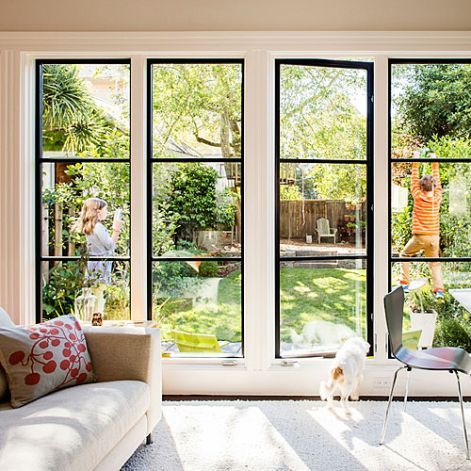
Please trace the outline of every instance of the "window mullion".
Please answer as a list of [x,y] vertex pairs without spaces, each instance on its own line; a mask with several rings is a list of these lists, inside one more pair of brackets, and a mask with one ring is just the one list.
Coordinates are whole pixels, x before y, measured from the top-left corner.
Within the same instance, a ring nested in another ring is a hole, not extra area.
[[383,311],[383,297],[388,291],[388,277],[384,275],[389,270],[388,249],[388,208],[389,196],[387,191],[388,185],[388,144],[389,140],[388,121],[388,58],[384,56],[375,56],[374,112],[374,156],[375,160],[374,171],[374,212],[375,216],[374,237],[375,242],[374,265],[374,303],[373,307],[374,315],[374,341],[376,345],[374,355],[377,360],[386,360],[388,356],[387,347],[387,331]]
[[245,81],[245,198],[247,203],[245,207],[245,250],[245,354],[247,368],[254,370],[269,368],[274,355],[274,328],[273,223],[273,151],[272,116],[271,101],[273,75],[271,58],[267,51],[250,51],[246,56]]
[[146,109],[146,62],[144,56],[131,56],[131,120],[130,124],[131,130],[131,188],[130,192],[131,202],[131,277],[130,281],[131,291],[131,320],[141,321],[147,319],[146,282],[146,270],[142,268],[146,266],[147,248],[146,237],[147,233],[146,202],[146,121],[145,117]]

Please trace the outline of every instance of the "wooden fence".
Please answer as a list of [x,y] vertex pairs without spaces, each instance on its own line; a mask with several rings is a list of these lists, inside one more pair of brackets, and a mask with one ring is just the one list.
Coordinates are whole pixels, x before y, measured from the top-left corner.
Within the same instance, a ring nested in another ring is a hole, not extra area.
[[[337,228],[342,225],[355,215],[355,206],[343,201],[331,200],[282,200],[280,203],[280,239],[305,239],[307,234],[316,236],[317,219],[322,218],[328,218],[331,228]],[[361,216],[361,220],[365,221],[365,203],[360,205]]]

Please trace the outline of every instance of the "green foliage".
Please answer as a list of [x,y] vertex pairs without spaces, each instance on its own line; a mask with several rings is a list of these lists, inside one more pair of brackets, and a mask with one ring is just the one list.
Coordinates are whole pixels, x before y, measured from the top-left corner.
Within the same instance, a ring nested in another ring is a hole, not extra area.
[[281,185],[280,188],[280,200],[302,200],[303,196],[300,191],[298,186],[296,185]]
[[215,216],[216,226],[220,226],[224,229],[229,228],[233,228],[235,224],[235,219],[237,212],[237,202],[239,195],[227,188],[222,191],[216,193],[216,207]]
[[391,227],[391,231],[393,246],[398,252],[403,249],[412,236],[412,207],[407,205],[402,212],[392,213]]
[[420,137],[423,142],[427,142],[437,136],[467,137],[471,137],[471,68],[470,64],[413,64],[415,65],[402,67],[404,76],[407,80],[407,84],[396,99],[400,115],[400,125],[411,135]]
[[47,319],[59,316],[73,313],[75,297],[81,292],[84,284],[84,278],[86,267],[85,258],[79,263],[59,263],[51,268],[48,273],[48,281],[43,285],[42,294],[42,318]]
[[165,221],[170,221],[175,225],[171,227],[172,232],[177,235],[177,240],[194,240],[196,230],[212,230],[232,228],[235,223],[235,216],[237,212],[237,203],[238,195],[234,192],[227,188],[222,191],[216,191],[216,183],[219,177],[218,172],[211,167],[202,163],[186,163],[184,164],[175,164],[173,170],[167,174],[169,184],[159,181],[159,194],[156,198],[160,217]]
[[186,288],[188,287],[188,279],[197,276],[197,273],[188,263],[175,261],[176,262],[161,262],[156,264],[153,273],[154,297],[158,299],[163,298],[178,298],[183,296]]
[[281,158],[316,158],[361,159],[366,156],[366,119],[357,109],[351,98],[355,96],[359,97],[364,93],[366,76],[361,72],[345,69],[319,68],[287,65],[281,67]]
[[202,277],[217,277],[218,275],[219,270],[219,266],[218,262],[212,261],[202,261],[200,266],[199,267],[199,275]]
[[312,178],[314,191],[319,199],[341,200],[350,203],[360,203],[366,199],[366,165],[359,165],[354,167],[345,165],[324,164],[322,165],[313,165],[307,175]]
[[448,317],[443,317],[439,319],[435,333],[434,342],[434,346],[460,347],[470,353],[471,353],[471,325],[469,321],[466,321],[460,318]]
[[219,148],[223,157],[240,156],[241,152],[241,66],[237,64],[160,64],[153,66],[153,110],[154,138],[154,156],[168,155],[169,144],[183,145],[179,150],[185,149],[189,152],[197,153],[196,149],[201,149],[206,153],[208,148]]
[[168,208],[169,212],[175,215],[179,227],[177,232],[181,234],[180,238],[191,238],[195,231],[199,229],[211,229],[215,228],[216,220],[216,190],[215,186],[219,174],[212,168],[201,163],[190,163],[188,164],[177,164],[177,169],[171,178],[171,192],[172,196]]
[[107,140],[114,127],[113,123],[93,101],[88,90],[84,79],[79,77],[79,66],[71,64],[48,64],[43,66],[43,112],[42,116],[43,132],[43,150],[64,150],[71,153],[79,153],[92,150],[102,145],[103,141]]

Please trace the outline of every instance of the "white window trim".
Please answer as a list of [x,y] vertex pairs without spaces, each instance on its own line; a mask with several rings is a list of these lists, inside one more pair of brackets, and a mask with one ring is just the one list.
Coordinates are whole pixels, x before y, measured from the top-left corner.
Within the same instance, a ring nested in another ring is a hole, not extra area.
[[[38,58],[132,58],[132,135],[131,142],[132,266],[131,305],[133,318],[140,319],[146,317],[146,164],[146,58],[184,57],[189,58],[245,58],[245,196],[250,203],[245,210],[245,358],[238,361],[236,366],[221,366],[221,359],[163,359],[164,394],[212,394],[317,395],[320,380],[326,376],[331,361],[319,359],[301,359],[292,366],[282,366],[282,361],[274,359],[274,122],[274,59],[292,57],[375,57],[374,189],[375,199],[375,265],[374,270],[376,355],[367,364],[366,379],[362,388],[363,394],[384,395],[396,362],[387,358],[385,325],[381,300],[387,289],[388,196],[386,190],[388,183],[388,111],[387,94],[389,57],[454,58],[471,57],[471,32],[200,32],[196,33],[0,33],[0,231],[0,301],[18,323],[34,322],[34,92],[34,61]],[[425,372],[419,372],[411,383],[410,394],[425,395],[454,395],[455,383],[444,374],[442,382],[435,381]],[[465,394],[471,395],[471,385],[464,383]]]

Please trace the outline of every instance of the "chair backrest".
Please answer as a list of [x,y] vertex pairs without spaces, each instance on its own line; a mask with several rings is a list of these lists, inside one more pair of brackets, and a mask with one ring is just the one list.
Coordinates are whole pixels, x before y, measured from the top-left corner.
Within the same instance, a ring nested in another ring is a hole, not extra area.
[[402,346],[402,336],[404,308],[404,290],[400,285],[384,297],[384,304],[386,320],[389,335],[392,348],[392,353],[395,354]]
[[320,234],[330,234],[330,224],[328,219],[324,218],[321,218],[317,219],[317,229]]

